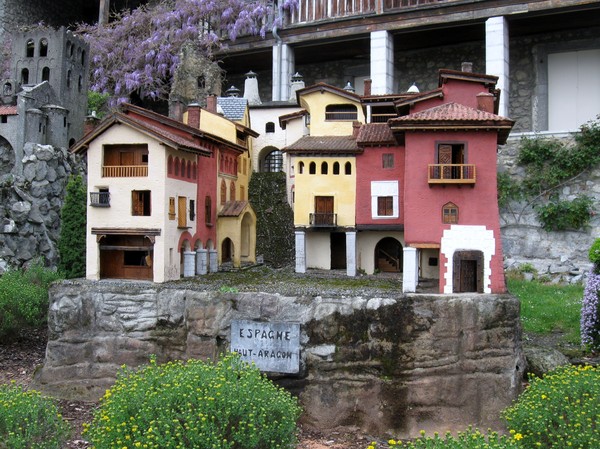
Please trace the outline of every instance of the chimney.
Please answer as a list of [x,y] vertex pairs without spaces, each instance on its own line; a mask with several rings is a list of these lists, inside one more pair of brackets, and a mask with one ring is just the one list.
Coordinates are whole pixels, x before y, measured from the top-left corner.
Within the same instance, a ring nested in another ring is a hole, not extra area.
[[92,131],[99,124],[100,120],[96,115],[96,111],[92,111],[90,115],[86,116],[84,124],[84,132],[83,134],[85,135]]
[[201,128],[200,127],[200,113],[201,109],[199,103],[193,103],[188,105],[187,114],[188,112],[187,121],[187,125],[197,129]]
[[494,102],[495,98],[493,94],[489,93],[482,92],[477,95],[477,109],[485,112],[494,113]]
[[259,93],[258,83],[257,78],[257,74],[252,71],[250,71],[244,75],[246,75],[243,98],[247,99],[249,105],[258,105],[262,104]]
[[372,87],[372,79],[367,79],[365,80],[364,81],[364,96],[369,96],[371,95]]
[[294,105],[297,101],[296,92],[301,89],[305,87],[305,84],[303,80],[303,76],[296,72],[291,78],[291,84],[289,102],[294,103]]
[[206,101],[206,110],[209,112],[213,113],[217,113],[217,96],[213,94],[211,94],[207,96]]
[[461,71],[464,72],[472,73],[473,69],[473,63],[471,62],[463,62],[461,65]]
[[225,92],[225,96],[228,97],[238,98],[240,95],[240,90],[233,85]]
[[354,121],[352,125],[353,127],[353,138],[357,138],[361,127],[362,125],[360,122],[356,121]]

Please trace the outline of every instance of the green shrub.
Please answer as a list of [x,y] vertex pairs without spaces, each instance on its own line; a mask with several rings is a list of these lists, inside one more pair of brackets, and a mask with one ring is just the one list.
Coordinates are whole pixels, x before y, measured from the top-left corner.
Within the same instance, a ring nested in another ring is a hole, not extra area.
[[589,259],[594,265],[594,270],[597,274],[598,273],[600,272],[600,238],[596,238],[589,251]]
[[537,215],[544,230],[551,231],[577,230],[586,228],[589,224],[593,210],[593,200],[585,194],[571,201],[567,200],[562,201],[555,198],[547,204],[537,206]]
[[58,246],[60,256],[59,269],[64,273],[66,278],[75,278],[84,276],[86,267],[86,206],[87,197],[86,186],[81,176],[73,176],[69,181],[66,188],[67,192],[61,214],[61,227]]
[[[421,431],[421,438],[411,441],[405,442],[390,440],[388,442],[389,447],[393,449],[499,449],[520,449],[519,442],[523,435],[516,433],[509,435],[500,435],[495,432],[490,432],[486,434],[478,430],[470,428],[463,432],[459,432],[454,436],[448,432],[442,439],[437,433],[432,437],[426,437],[424,431]],[[374,442],[366,449],[375,449],[378,447]]]
[[255,368],[249,366],[233,355],[227,355],[215,364],[194,360],[184,362],[171,362],[158,366],[153,358],[150,364],[138,371],[126,370],[119,374],[116,384],[104,396],[91,424],[84,433],[96,449],[143,447],[161,449],[189,448],[202,449],[266,449],[289,448],[294,446],[296,424],[300,411],[296,401],[290,394],[274,385]]
[[534,378],[515,404],[506,410],[503,414],[511,431],[522,435],[521,445],[525,448],[554,448],[558,449],[571,448],[589,449],[600,447],[600,369],[589,366],[568,366],[560,367],[541,378]]
[[25,327],[39,327],[46,322],[48,307],[48,289],[51,282],[60,279],[60,275],[52,269],[45,268],[40,261],[33,263],[28,269],[9,269],[0,278],[0,340],[16,335],[17,331]]
[[21,386],[12,385],[0,385],[0,447],[15,449],[62,449],[70,432],[70,427],[62,418],[56,406],[50,399],[42,397],[38,391],[25,391]]

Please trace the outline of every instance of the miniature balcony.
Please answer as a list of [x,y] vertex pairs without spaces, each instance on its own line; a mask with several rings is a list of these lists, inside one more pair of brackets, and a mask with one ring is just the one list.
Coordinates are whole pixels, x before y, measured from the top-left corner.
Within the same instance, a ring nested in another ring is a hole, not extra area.
[[90,192],[90,206],[95,207],[110,207],[110,192]]
[[337,214],[333,213],[311,213],[309,217],[310,222],[310,226],[317,227],[333,227],[337,226]]
[[102,166],[102,177],[144,177],[148,176],[148,165],[122,165],[118,166]]
[[474,164],[430,164],[428,167],[428,182],[430,185],[435,184],[475,184],[476,180],[476,168]]

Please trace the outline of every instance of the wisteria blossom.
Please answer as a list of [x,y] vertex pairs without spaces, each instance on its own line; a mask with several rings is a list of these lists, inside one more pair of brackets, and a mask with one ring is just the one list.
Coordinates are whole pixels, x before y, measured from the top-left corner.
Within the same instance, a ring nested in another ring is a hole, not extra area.
[[170,84],[180,62],[180,53],[183,46],[193,44],[199,52],[209,57],[228,40],[235,40],[238,36],[246,34],[265,36],[272,27],[280,26],[283,12],[296,8],[297,0],[286,0],[278,6],[266,0],[163,0],[157,3],[121,13],[106,25],[81,25],[78,30],[90,44],[91,58],[91,90],[109,94],[114,105],[128,100],[131,93],[136,92],[141,98],[168,99]]
[[585,287],[581,315],[581,339],[583,344],[600,349],[600,328],[599,311],[598,307],[600,291],[600,273],[592,272],[589,276]]

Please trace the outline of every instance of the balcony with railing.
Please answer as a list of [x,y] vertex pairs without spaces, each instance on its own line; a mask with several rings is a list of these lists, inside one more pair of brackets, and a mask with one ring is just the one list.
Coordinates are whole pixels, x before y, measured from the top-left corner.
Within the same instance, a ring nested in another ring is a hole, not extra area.
[[110,207],[110,193],[105,191],[100,192],[90,192],[90,206],[95,207]]
[[102,167],[102,177],[144,177],[148,176],[148,165],[128,165],[106,166],[106,165]]
[[317,227],[333,227],[337,226],[337,214],[333,213],[310,213],[309,218],[310,226]]
[[476,166],[473,164],[430,164],[428,167],[428,180],[429,184],[475,184],[476,180]]

